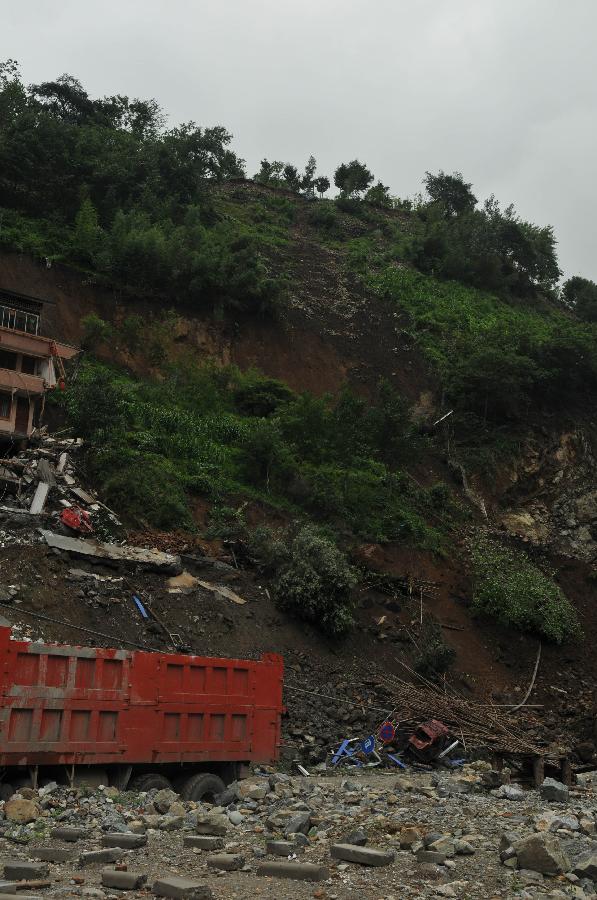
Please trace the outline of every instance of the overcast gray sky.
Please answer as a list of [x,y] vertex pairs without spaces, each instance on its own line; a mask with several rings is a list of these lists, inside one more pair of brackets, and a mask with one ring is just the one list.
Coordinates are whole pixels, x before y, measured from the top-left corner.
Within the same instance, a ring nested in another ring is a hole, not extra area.
[[461,170],[481,200],[493,192],[504,205],[513,202],[524,219],[555,226],[562,269],[597,279],[595,240],[597,121],[596,0],[118,0],[32,0],[19,4],[3,2],[0,30],[0,59],[17,58],[26,83],[47,80],[65,72],[77,76],[91,95],[120,93],[159,100],[173,124],[192,119],[201,125],[222,124],[234,134],[234,148],[247,162],[248,174],[254,174],[263,155],[303,165],[310,153],[316,155],[319,173],[331,175],[339,162],[358,157],[398,196],[410,196],[419,190],[425,170]]

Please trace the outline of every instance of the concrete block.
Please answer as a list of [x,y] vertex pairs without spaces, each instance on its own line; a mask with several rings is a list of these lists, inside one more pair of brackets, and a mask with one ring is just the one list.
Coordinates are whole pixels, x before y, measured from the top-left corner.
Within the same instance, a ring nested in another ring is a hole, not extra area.
[[327,867],[309,863],[301,863],[286,861],[272,861],[260,864],[257,869],[257,875],[314,882],[327,880],[329,877],[329,871]]
[[[2,900],[23,900],[24,896],[29,900],[43,900],[43,898],[39,895],[24,894],[23,892],[18,893],[10,893],[3,891],[1,892]],[[13,890],[15,890],[13,882]]]
[[185,835],[183,838],[183,847],[192,847],[210,851],[223,849],[224,845],[223,839],[219,837],[215,837],[204,835]]
[[95,863],[112,863],[116,862],[122,858],[125,851],[120,848],[105,848],[107,849],[89,851],[83,852],[79,857],[79,866],[83,866]]
[[80,827],[68,826],[59,826],[61,827],[56,827],[51,830],[50,835],[52,838],[69,842],[75,842],[86,836],[86,829]]
[[109,832],[102,835],[101,841],[102,847],[119,847],[123,849],[136,849],[147,844],[147,834],[123,833],[117,833]]
[[29,855],[36,859],[48,862],[59,863],[70,861],[75,858],[75,851],[69,848],[53,847],[37,847],[29,850]]
[[291,841],[273,840],[271,841],[267,841],[266,846],[266,853],[279,856],[288,856],[296,852],[297,847],[295,843]]
[[222,854],[213,855],[207,858],[206,862],[209,867],[225,871],[236,871],[242,868],[245,863],[244,857],[239,854],[221,853]]
[[49,867],[45,863],[39,862],[31,862],[24,860],[9,860],[4,863],[4,877],[8,880],[18,881],[43,878],[49,874]]
[[121,890],[134,890],[138,889],[144,885],[147,879],[147,875],[140,873],[128,871],[118,871],[114,869],[103,869],[101,875],[101,882],[104,887],[113,888]]
[[388,866],[395,860],[395,851],[384,851],[368,847],[364,847],[347,844],[333,844],[330,849],[332,858],[340,859],[345,861],[357,863],[362,865],[377,866]]
[[152,890],[153,894],[160,897],[172,898],[172,900],[213,900],[213,894],[210,888],[196,881],[182,877],[171,875],[158,878],[153,885]]

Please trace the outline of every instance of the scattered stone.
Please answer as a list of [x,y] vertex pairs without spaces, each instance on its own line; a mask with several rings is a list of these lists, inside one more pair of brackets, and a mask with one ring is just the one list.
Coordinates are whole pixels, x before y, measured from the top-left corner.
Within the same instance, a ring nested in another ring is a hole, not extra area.
[[173,803],[179,800],[179,795],[172,790],[166,788],[158,791],[153,798],[153,805],[158,812],[164,814],[169,811]]
[[210,888],[197,881],[173,875],[169,875],[158,879],[154,883],[152,889],[152,893],[157,896],[171,898],[174,900],[188,900],[213,900],[213,894]]
[[199,834],[214,836],[224,836],[229,829],[230,825],[228,817],[223,814],[212,813],[198,818],[196,829]]
[[541,833],[531,835],[520,840],[514,845],[520,869],[527,869],[546,874],[558,874],[568,871],[571,867],[567,856],[561,846],[558,838],[550,834]]
[[314,882],[327,880],[329,877],[329,871],[327,867],[310,863],[305,863],[276,861],[261,863],[257,869],[257,875],[291,879]]
[[353,845],[354,846],[366,846],[368,838],[366,833],[361,828],[357,828],[342,839],[340,843]]
[[311,812],[305,811],[295,815],[287,821],[284,831],[285,836],[287,837],[291,834],[299,833],[308,834],[311,822]]
[[391,864],[395,859],[395,851],[384,851],[377,849],[365,847],[361,847],[348,844],[333,844],[330,849],[332,858],[358,863],[362,865],[377,866],[386,866]]
[[121,871],[113,869],[103,869],[101,875],[102,885],[106,887],[122,890],[136,890],[142,887],[145,883],[147,879],[147,875],[128,871]]
[[541,797],[546,800],[565,803],[568,802],[569,796],[569,790],[567,786],[553,778],[547,777],[543,782],[540,788]]
[[146,834],[121,833],[110,833],[102,834],[101,843],[103,847],[119,847],[123,849],[136,849],[147,844],[147,838]]
[[83,867],[90,864],[97,863],[114,863],[121,859],[124,855],[125,851],[120,848],[106,848],[106,849],[87,851],[80,854],[79,859],[79,866]]
[[268,841],[266,844],[266,851],[268,854],[280,856],[290,856],[296,851],[296,844],[291,841]]
[[245,858],[239,854],[223,853],[208,857],[206,861],[209,867],[219,869],[225,871],[236,871],[240,869],[245,865]]
[[192,847],[210,851],[223,849],[224,845],[223,839],[219,837],[215,837],[204,835],[185,835],[183,838],[183,846],[188,847]]
[[409,849],[421,840],[421,832],[417,827],[413,826],[406,826],[400,830],[399,840],[401,849]]
[[587,855],[585,855],[578,860],[573,868],[573,873],[579,878],[588,878],[594,881],[597,880],[597,853],[591,852]]
[[11,860],[4,863],[4,877],[8,880],[14,881],[43,878],[49,874],[49,867],[45,864],[41,862],[31,862],[24,860]]

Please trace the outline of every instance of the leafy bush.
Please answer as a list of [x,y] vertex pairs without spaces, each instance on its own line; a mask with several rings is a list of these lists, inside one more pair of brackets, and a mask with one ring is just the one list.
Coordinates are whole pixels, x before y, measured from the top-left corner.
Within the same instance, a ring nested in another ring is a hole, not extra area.
[[420,637],[419,642],[420,651],[414,663],[415,670],[424,677],[435,681],[450,668],[455,658],[455,651],[445,643],[440,626],[436,623],[427,624],[425,633]]
[[308,220],[311,226],[325,232],[332,233],[338,228],[338,216],[333,202],[321,201],[314,205],[309,213]]
[[251,380],[251,372],[245,374],[242,384],[234,391],[234,404],[239,413],[250,416],[267,417],[274,413],[280,405],[290,400],[295,396],[288,386],[276,379],[267,378],[254,372],[255,378]]
[[556,391],[559,399],[575,399],[578,390],[591,391],[597,387],[597,327],[576,321],[556,307],[531,308],[507,303],[495,296],[455,282],[441,281],[405,268],[387,267],[367,280],[372,289],[407,312],[411,321],[411,329],[420,347],[442,376],[449,401],[487,421],[498,423],[524,418],[529,404],[544,397],[552,401]]
[[110,342],[113,335],[113,330],[110,324],[104,320],[95,313],[91,313],[81,319],[81,323],[83,327],[83,333],[81,343],[82,348],[91,351],[97,349],[100,345]]
[[[440,505],[396,468],[405,459],[421,445],[413,434],[405,402],[382,383],[377,397],[366,403],[346,389],[336,400],[294,394],[284,384],[252,370],[244,374],[234,367],[199,366],[185,359],[162,369],[159,379],[142,381],[86,358],[69,390],[57,399],[65,406],[70,427],[88,441],[88,459],[100,489],[109,492],[112,502],[129,521],[141,516],[147,521],[182,520],[181,505],[190,508],[190,495],[202,494],[224,507],[226,495],[258,497],[278,507],[296,511],[298,507],[367,539],[401,541],[441,552],[444,538],[442,523],[449,522],[453,511],[444,496]],[[144,466],[150,473],[147,484],[155,484],[164,513],[135,485],[129,498],[124,488],[126,477],[140,480]],[[161,336],[160,325],[144,325],[144,337]],[[164,485],[153,476],[163,461]],[[427,525],[427,515],[440,520],[439,527]],[[165,503],[164,491],[173,501]]]
[[525,554],[503,546],[486,536],[476,538],[472,546],[471,552],[475,585],[473,599],[473,609],[479,613],[489,615],[504,624],[535,632],[557,643],[581,633],[575,609],[553,580],[529,560]]
[[274,585],[274,598],[278,606],[313,624],[325,633],[333,637],[341,636],[352,627],[354,602],[350,592],[356,581],[356,577],[345,556],[330,540],[311,526],[303,526],[290,543],[288,559]]

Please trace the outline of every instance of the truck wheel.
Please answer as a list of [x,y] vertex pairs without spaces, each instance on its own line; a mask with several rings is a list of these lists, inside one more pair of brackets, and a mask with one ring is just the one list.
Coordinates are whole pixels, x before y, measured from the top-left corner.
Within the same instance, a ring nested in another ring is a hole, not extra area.
[[190,777],[184,783],[180,792],[182,799],[186,800],[199,801],[203,800],[209,803],[215,803],[215,797],[225,791],[225,784],[219,777],[209,773],[201,773]]
[[156,773],[146,773],[131,780],[127,790],[142,792],[153,790],[171,789],[171,785],[168,779],[163,775]]

